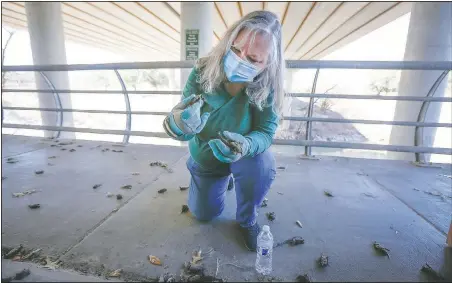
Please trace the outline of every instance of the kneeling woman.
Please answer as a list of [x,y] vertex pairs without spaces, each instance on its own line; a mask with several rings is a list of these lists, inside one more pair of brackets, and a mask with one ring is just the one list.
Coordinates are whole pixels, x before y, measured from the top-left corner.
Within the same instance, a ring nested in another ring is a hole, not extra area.
[[281,25],[275,14],[265,11],[256,11],[245,16],[229,29],[216,47],[205,57],[199,59],[191,73],[183,91],[182,101],[174,107],[164,122],[165,130],[172,138],[183,141],[189,140],[189,150],[191,156],[187,162],[187,167],[191,174],[191,180],[188,201],[189,210],[199,220],[208,221],[220,215],[224,208],[225,193],[230,182],[235,187],[237,204],[236,219],[240,226],[247,248],[256,251],[256,240],[261,226],[256,222],[257,208],[261,203],[275,178],[275,160],[269,149],[277,128],[284,95],[283,88],[283,77],[284,63],[281,44]]

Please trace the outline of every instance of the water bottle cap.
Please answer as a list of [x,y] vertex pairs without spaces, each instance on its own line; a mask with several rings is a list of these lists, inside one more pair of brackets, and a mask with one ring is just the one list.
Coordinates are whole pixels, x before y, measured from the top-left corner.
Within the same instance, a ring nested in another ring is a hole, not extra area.
[[262,230],[266,232],[269,232],[270,231],[270,227],[267,225],[263,225],[263,226]]

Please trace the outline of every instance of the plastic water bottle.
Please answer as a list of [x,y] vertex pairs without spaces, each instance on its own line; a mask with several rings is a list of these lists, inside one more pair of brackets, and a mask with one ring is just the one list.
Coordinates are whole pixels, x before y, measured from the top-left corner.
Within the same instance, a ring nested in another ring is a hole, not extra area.
[[269,275],[272,271],[272,259],[273,241],[273,237],[270,231],[270,227],[268,225],[264,225],[261,232],[259,234],[257,240],[257,255],[255,267],[256,271],[261,274],[265,275]]

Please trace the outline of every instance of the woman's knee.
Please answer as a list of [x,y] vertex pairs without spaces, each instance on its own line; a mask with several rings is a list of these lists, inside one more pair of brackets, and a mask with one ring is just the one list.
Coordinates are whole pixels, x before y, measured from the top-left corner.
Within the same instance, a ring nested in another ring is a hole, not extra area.
[[201,205],[205,207],[200,207],[200,204],[196,207],[191,207],[189,203],[189,208],[192,215],[199,221],[204,222],[208,222],[219,216],[222,212],[224,208],[224,205],[223,205],[219,207],[212,207],[207,204]]

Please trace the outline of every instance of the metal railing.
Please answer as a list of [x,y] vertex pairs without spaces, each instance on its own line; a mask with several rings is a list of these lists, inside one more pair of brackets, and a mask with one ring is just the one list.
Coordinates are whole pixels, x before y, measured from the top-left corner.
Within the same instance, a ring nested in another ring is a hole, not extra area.
[[[309,98],[307,117],[285,116],[283,120],[302,121],[306,122],[305,140],[275,139],[273,144],[305,146],[305,156],[311,156],[311,147],[321,147],[391,151],[415,153],[417,162],[425,162],[423,153],[452,155],[452,148],[425,147],[422,143],[422,128],[427,127],[452,127],[452,123],[440,123],[424,122],[430,102],[452,102],[452,97],[434,97],[436,90],[452,68],[452,62],[380,61],[292,61],[288,60],[285,65],[290,69],[316,69],[311,93],[288,93],[287,96]],[[4,66],[2,72],[22,71],[39,72],[44,78],[50,89],[2,89],[2,92],[27,93],[46,93],[54,95],[56,108],[16,107],[2,107],[6,110],[43,111],[50,111],[58,113],[56,126],[44,125],[4,124],[2,119],[2,126],[6,128],[27,129],[53,131],[59,136],[60,132],[76,132],[104,134],[124,135],[123,142],[127,144],[130,136],[139,136],[169,138],[164,132],[131,131],[132,115],[167,115],[169,112],[135,111],[131,110],[129,94],[138,94],[180,95],[181,91],[128,91],[118,70],[161,69],[174,69],[191,68],[195,65],[193,61],[172,62],[118,63],[90,65],[86,64],[70,65],[54,65]],[[343,69],[430,70],[443,71],[425,96],[389,96],[367,95],[329,94],[315,93],[319,74],[321,69]],[[340,119],[313,117],[314,98],[347,99],[370,99],[381,100],[414,101],[423,102],[416,121],[393,121],[350,119]],[[415,127],[414,146],[385,145],[361,143],[313,141],[311,135],[313,122],[374,124],[383,125],[410,126]],[[46,75],[47,72],[64,71],[81,71],[83,70],[113,70],[119,80],[122,90],[78,90],[56,89]],[[64,93],[107,94],[123,94],[126,107],[126,111],[100,110],[68,109],[62,108],[59,95]],[[66,112],[116,114],[127,115],[125,130],[113,130],[71,127],[63,127],[63,117]]]

